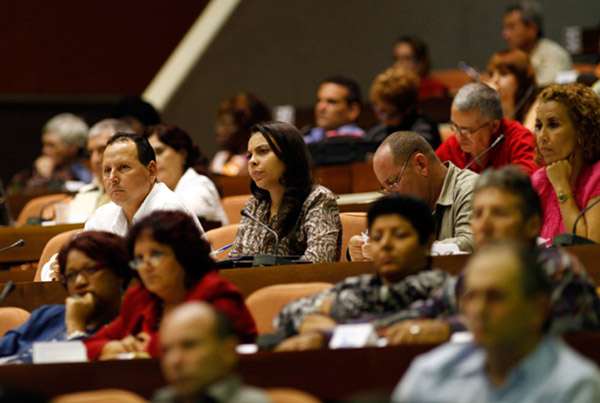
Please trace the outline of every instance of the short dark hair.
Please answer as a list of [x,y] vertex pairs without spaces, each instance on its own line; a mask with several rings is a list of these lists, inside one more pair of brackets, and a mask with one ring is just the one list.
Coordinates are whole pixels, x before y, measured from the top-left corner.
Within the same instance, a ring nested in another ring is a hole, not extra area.
[[128,254],[125,245],[124,239],[116,234],[104,231],[85,231],[75,235],[73,239],[63,246],[58,255],[59,273],[64,276],[66,269],[68,254],[73,250],[77,250],[83,253],[89,258],[96,261],[103,267],[113,271],[116,276],[124,280],[124,288],[130,280],[132,273],[128,265]]
[[138,96],[133,96],[131,97],[126,97],[121,99],[115,106],[111,117],[119,119],[129,117],[133,117],[143,124],[144,126],[149,125],[153,125],[161,123],[161,119],[159,114],[153,105]]
[[434,233],[434,221],[430,210],[427,204],[421,199],[415,196],[408,194],[392,194],[381,198],[371,204],[368,210],[368,227],[371,228],[376,218],[382,215],[390,215],[392,214],[399,215],[410,222],[419,235],[419,240],[421,244],[425,244]]
[[421,77],[425,76],[430,73],[431,66],[431,62],[429,54],[428,48],[425,42],[419,38],[415,36],[403,35],[396,40],[395,45],[399,44],[404,43],[408,44],[413,50],[416,63],[420,66],[418,73]]
[[539,3],[532,1],[524,1],[517,4],[513,4],[507,7],[505,14],[508,14],[514,12],[519,12],[520,19],[524,25],[529,26],[535,24],[538,28],[538,33],[537,37],[540,38],[544,36],[543,27],[543,14],[541,5]]
[[142,234],[148,234],[157,242],[167,245],[173,249],[174,255],[185,271],[185,283],[186,289],[192,286],[206,274],[215,268],[215,262],[210,255],[211,248],[208,242],[201,236],[200,231],[191,216],[181,211],[169,211],[164,210],[154,212],[137,222],[130,230],[126,238],[126,245],[131,259],[133,255],[135,243]]
[[[264,137],[275,154],[285,165],[283,176],[280,180],[285,188],[284,194],[279,214],[284,218],[277,221],[275,230],[281,236],[286,235],[295,225],[303,203],[311,191],[313,186],[312,164],[310,155],[304,139],[297,128],[287,123],[279,122],[266,122],[255,125],[252,129],[252,133],[260,133]],[[268,191],[258,187],[251,178],[251,193],[259,200],[270,200],[270,195]]]
[[323,80],[321,84],[331,83],[342,86],[348,90],[348,93],[345,99],[347,104],[350,105],[356,103],[360,106],[362,106],[362,100],[361,91],[360,87],[356,81],[350,78],[339,75],[331,76]]
[[519,198],[519,209],[523,216],[524,220],[537,216],[543,219],[543,213],[540,198],[533,186],[530,177],[520,168],[514,165],[510,165],[495,169],[488,169],[484,171],[476,181],[473,196],[474,199],[479,192],[487,188],[496,188],[514,195]]
[[137,151],[138,159],[142,165],[146,166],[152,161],[156,161],[155,153],[148,141],[144,136],[132,133],[117,132],[108,140],[107,144],[107,148],[114,143],[120,143],[133,142],[136,146]]
[[177,151],[185,150],[186,154],[184,169],[193,168],[200,174],[208,175],[208,169],[209,161],[200,151],[197,145],[193,143],[192,139],[187,132],[177,126],[168,124],[156,124],[158,125],[147,126],[142,135],[147,139],[154,135],[156,135],[160,141]]

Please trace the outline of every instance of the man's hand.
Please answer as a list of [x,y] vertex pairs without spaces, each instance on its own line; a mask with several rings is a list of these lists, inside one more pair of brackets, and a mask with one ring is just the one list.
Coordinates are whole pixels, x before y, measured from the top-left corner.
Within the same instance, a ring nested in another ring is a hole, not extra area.
[[324,335],[319,332],[314,332],[306,333],[297,335],[289,338],[280,343],[277,347],[273,350],[277,352],[284,351],[300,351],[313,350],[320,349],[324,347],[325,341]]
[[136,336],[130,335],[121,340],[117,340],[106,343],[103,347],[98,360],[106,360],[118,358],[118,355],[122,353],[139,353],[145,351],[150,340],[150,335],[141,331]]
[[43,177],[47,178],[51,177],[54,172],[55,166],[55,162],[54,158],[46,155],[42,155],[35,160],[34,165],[37,172]]
[[96,299],[92,293],[89,292],[81,297],[77,295],[68,297],[65,303],[66,307],[65,322],[67,329],[67,334],[71,334],[75,331],[85,331],[88,323],[92,318],[93,313],[96,307]]
[[362,235],[355,235],[350,238],[349,243],[349,253],[352,261],[367,261],[372,260],[372,256],[371,245],[369,242],[364,240]]
[[444,342],[450,339],[451,331],[450,326],[445,322],[441,320],[427,319],[409,320],[390,326],[384,333],[389,345],[414,344],[435,344]]

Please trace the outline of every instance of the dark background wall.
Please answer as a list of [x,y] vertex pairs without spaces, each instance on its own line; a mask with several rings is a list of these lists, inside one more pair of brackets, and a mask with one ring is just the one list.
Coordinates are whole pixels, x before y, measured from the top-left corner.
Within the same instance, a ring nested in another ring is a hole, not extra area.
[[[508,1],[444,0],[244,0],[164,110],[164,120],[179,125],[190,132],[208,155],[214,152],[214,123],[217,105],[223,99],[238,91],[253,91],[271,106],[287,104],[308,108],[314,102],[317,85],[327,75],[338,73],[357,78],[366,95],[373,77],[391,64],[391,48],[396,36],[407,33],[419,35],[429,43],[435,69],[455,68],[460,59],[482,69],[492,52],[505,46],[501,36],[501,18]],[[0,150],[0,177],[6,182],[16,170],[30,165],[40,149],[40,130],[45,121],[60,111],[71,111],[82,114],[91,124],[105,116],[115,101],[122,95],[142,93],[155,74],[206,4],[207,0],[106,0],[102,2],[55,0],[29,2],[16,0],[3,0],[0,4],[0,135],[3,141]],[[578,25],[585,27],[597,26],[600,21],[600,0],[549,1],[541,1],[545,9],[547,37],[561,41],[564,26]]]

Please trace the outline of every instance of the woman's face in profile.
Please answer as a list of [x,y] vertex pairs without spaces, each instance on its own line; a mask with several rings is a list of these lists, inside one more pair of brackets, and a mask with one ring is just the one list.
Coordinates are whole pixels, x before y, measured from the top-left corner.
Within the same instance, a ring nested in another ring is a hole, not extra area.
[[185,282],[184,284],[185,273],[184,269],[176,258],[173,249],[168,245],[157,242],[148,231],[143,231],[135,242],[133,258],[140,262],[137,270],[142,281],[147,290],[155,294],[167,303],[179,303],[185,294]]
[[427,257],[428,245],[422,245],[419,241],[419,237],[418,233],[409,221],[402,216],[397,214],[387,214],[376,217],[370,228],[370,241],[372,245],[372,252],[375,265],[385,284],[392,284],[401,280],[406,276],[415,272],[425,267],[427,263]]
[[538,149],[543,158],[546,165],[567,158],[573,154],[577,147],[577,132],[571,119],[568,112],[567,106],[559,102],[553,101],[540,102],[536,111],[535,134]]
[[155,152],[157,165],[157,178],[159,182],[163,182],[173,191],[184,172],[185,161],[187,156],[185,150],[178,151],[159,140],[158,135],[154,134],[147,139]]
[[248,168],[249,174],[259,188],[271,191],[285,188],[281,181],[285,171],[285,164],[275,153],[261,132],[257,132],[252,134],[248,144]]

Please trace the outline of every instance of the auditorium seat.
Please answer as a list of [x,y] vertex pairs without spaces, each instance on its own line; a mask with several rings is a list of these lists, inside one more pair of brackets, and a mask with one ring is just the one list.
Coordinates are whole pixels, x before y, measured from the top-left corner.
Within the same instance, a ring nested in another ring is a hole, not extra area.
[[266,389],[267,394],[273,403],[318,403],[322,401],[311,395],[298,389],[290,388],[282,388],[270,388]]
[[278,284],[264,287],[254,292],[246,298],[246,304],[252,315],[255,321],[259,335],[273,333],[274,331],[272,324],[274,318],[285,304],[294,300],[320,292],[333,286],[333,284],[325,282],[311,282],[307,283],[298,283]]
[[367,214],[364,212],[347,212],[345,213],[340,213],[340,218],[343,232],[342,235],[342,246],[340,258],[340,261],[345,262],[347,261],[346,255],[346,251],[348,247],[350,238],[354,235],[359,235],[367,230]]
[[43,266],[54,254],[59,252],[63,245],[67,243],[76,233],[81,232],[81,228],[60,233],[49,240],[43,250],[39,260],[38,265],[34,279],[34,281],[41,281],[41,275]]
[[130,391],[119,389],[102,389],[92,391],[78,392],[56,396],[55,398],[51,400],[51,403],[103,403],[107,402],[116,403],[143,403],[149,401]]
[[0,310],[0,337],[4,336],[6,332],[19,326],[26,322],[30,318],[30,313],[23,309],[16,307],[2,307]]
[[23,226],[27,225],[27,222],[30,217],[40,218],[42,214],[42,210],[46,211],[48,209],[53,205],[57,203],[68,203],[74,198],[70,195],[58,193],[60,194],[52,194],[35,197],[27,202],[19,214],[16,222],[18,226]]
[[229,224],[233,224],[241,222],[241,214],[240,212],[244,207],[251,195],[249,194],[244,194],[242,195],[229,196],[221,198],[221,203],[229,221]]
[[[237,232],[238,223],[234,223],[229,225],[207,231],[206,234],[207,237],[214,250],[217,250],[223,247],[233,243]],[[230,250],[228,249],[223,251],[216,254],[216,260],[221,260],[226,258]]]

